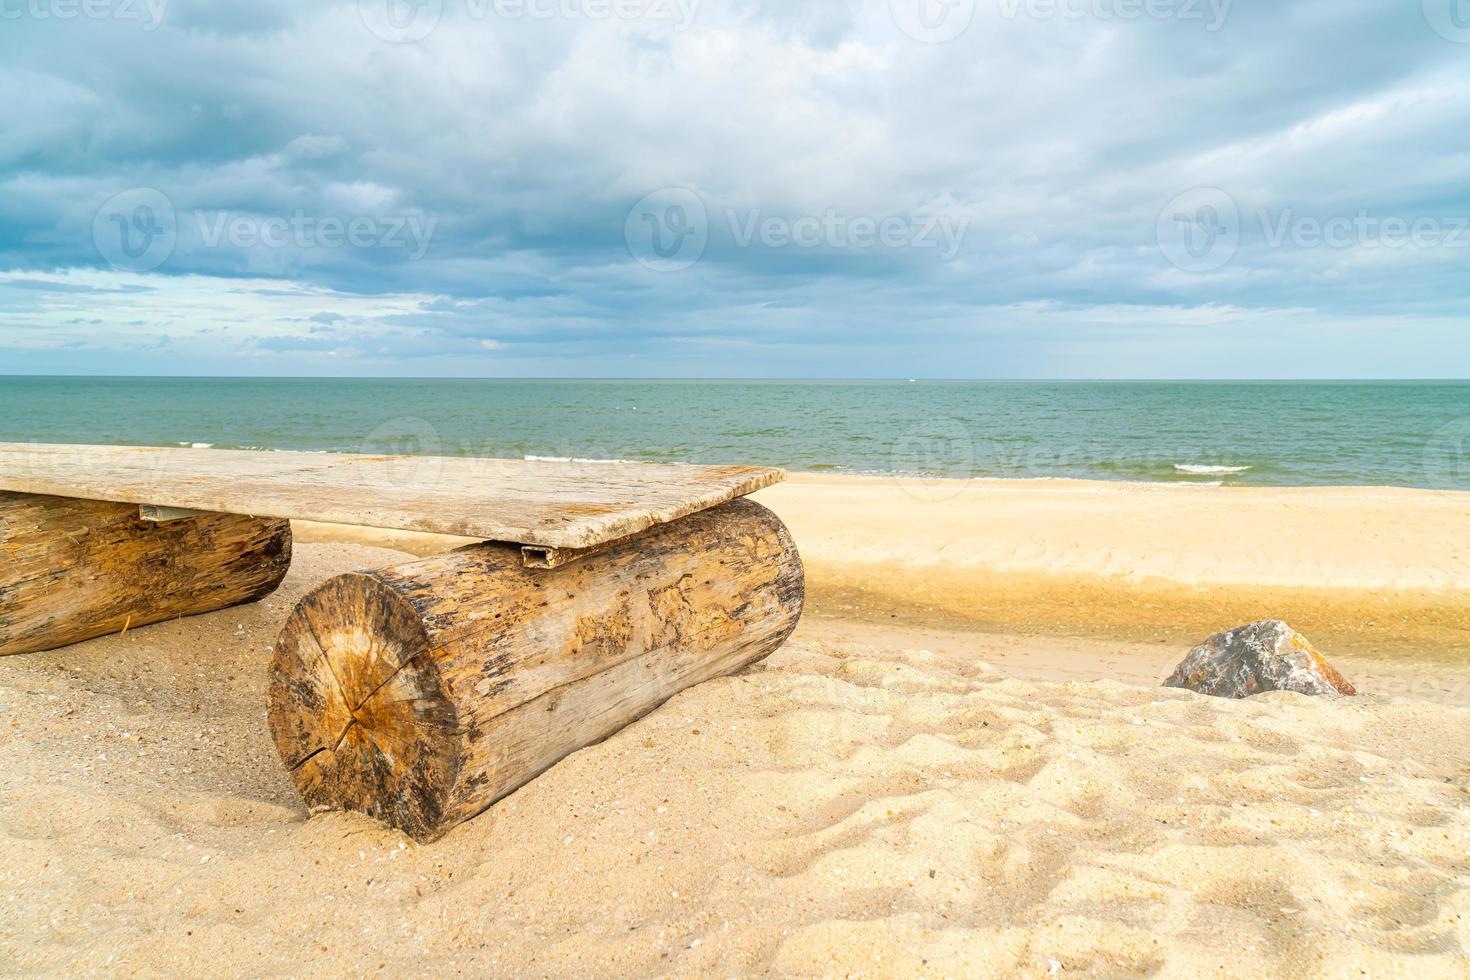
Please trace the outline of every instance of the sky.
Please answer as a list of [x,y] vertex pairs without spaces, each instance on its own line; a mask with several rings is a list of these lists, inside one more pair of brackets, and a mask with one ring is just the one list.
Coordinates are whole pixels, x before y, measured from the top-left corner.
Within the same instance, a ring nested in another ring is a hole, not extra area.
[[1470,366],[1470,0],[311,0],[0,0],[0,306],[0,373],[304,376],[1198,378],[1468,377]]

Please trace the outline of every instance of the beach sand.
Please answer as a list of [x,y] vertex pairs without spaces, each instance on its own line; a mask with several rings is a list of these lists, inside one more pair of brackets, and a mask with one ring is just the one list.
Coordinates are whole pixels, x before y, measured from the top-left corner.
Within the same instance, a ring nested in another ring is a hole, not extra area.
[[[790,523],[811,572],[812,612],[788,646],[742,675],[694,687],[605,742],[583,750],[434,845],[420,846],[359,816],[305,815],[265,730],[264,670],[272,641],[295,600],[328,575],[405,559],[370,542],[424,553],[453,541],[302,525],[296,562],[281,591],[264,602],[0,663],[0,972],[263,974],[482,972],[527,974],[1114,975],[1466,976],[1470,969],[1470,688],[1464,683],[1468,498],[1401,491],[1251,491],[1060,484],[970,484],[939,500],[924,486],[804,477],[760,495]],[[1308,633],[1367,695],[1338,703],[1280,694],[1234,703],[1156,687],[1158,679],[1208,632],[1279,614]]]

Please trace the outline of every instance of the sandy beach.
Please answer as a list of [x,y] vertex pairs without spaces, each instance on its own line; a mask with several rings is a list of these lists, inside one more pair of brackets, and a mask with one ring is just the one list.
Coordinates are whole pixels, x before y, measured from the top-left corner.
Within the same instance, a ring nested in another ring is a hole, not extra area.
[[[301,524],[295,563],[281,591],[263,602],[0,663],[0,972],[321,974],[454,972],[507,974],[1128,975],[1464,976],[1470,969],[1470,601],[1470,497],[1445,493],[1375,489],[1275,490],[1037,481],[948,483],[800,476],[758,496],[788,522],[808,564],[809,614],[788,646],[743,674],[694,687],[603,743],[586,748],[440,841],[424,847],[358,816],[305,814],[264,725],[265,668],[276,633],[299,596],[332,574],[388,564],[453,545],[450,539]],[[1266,616],[1292,621],[1365,693],[1345,703],[1278,694],[1235,703],[1157,687],[1190,646],[1213,632]]]

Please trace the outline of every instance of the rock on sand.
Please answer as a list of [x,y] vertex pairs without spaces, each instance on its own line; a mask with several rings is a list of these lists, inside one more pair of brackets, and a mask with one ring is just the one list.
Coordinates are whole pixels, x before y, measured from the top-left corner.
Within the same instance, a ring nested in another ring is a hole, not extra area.
[[1258,622],[1217,634],[1192,650],[1164,683],[1166,687],[1182,688],[1210,696],[1241,699],[1271,691],[1289,691],[1312,696],[1357,696],[1357,691],[1312,645],[1303,635],[1280,620]]

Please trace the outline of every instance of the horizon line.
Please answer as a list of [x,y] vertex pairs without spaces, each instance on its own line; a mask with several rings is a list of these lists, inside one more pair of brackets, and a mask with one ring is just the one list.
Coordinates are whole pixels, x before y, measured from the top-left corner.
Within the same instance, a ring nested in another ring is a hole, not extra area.
[[213,374],[101,374],[0,373],[0,380],[32,379],[87,380],[272,381],[383,381],[592,382],[859,383],[987,383],[1110,384],[1162,383],[1318,384],[1428,383],[1470,383],[1470,377],[1351,377],[1327,378],[1184,377],[1076,378],[1023,377],[1017,378],[983,377],[814,377],[792,376],[741,377],[657,376],[463,376],[381,375],[235,375]]

